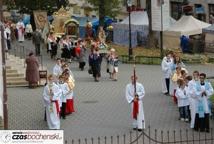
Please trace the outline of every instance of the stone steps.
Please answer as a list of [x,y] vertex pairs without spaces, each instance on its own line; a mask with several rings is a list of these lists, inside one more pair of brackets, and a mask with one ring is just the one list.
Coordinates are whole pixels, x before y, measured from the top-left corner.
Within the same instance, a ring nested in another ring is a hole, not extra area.
[[7,55],[6,66],[6,79],[7,87],[11,87],[24,86],[28,86],[28,82],[25,79],[25,74],[24,59],[22,59],[18,57],[16,57],[12,55]]

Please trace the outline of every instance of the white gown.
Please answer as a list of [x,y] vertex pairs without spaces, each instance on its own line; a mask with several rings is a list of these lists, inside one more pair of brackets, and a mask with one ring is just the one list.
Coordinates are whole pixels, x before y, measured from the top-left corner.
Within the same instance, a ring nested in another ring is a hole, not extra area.
[[[210,113],[209,107],[208,100],[210,97],[214,92],[213,88],[210,82],[205,82],[205,84],[203,87],[200,83],[196,83],[196,95],[198,98],[197,104],[199,101],[199,100],[203,100],[202,101],[204,105],[204,111],[206,114]],[[202,92],[205,91],[207,95],[208,96],[203,96],[202,98]]]
[[[136,83],[136,92],[138,95],[139,100],[138,102],[139,108],[138,112],[139,112],[137,116],[137,120],[133,119],[133,128],[144,129],[145,129],[145,120],[144,115],[143,102],[143,98],[145,95],[145,91],[143,85],[139,83]],[[133,111],[133,107],[134,93],[134,85],[131,83],[126,86],[126,98],[129,104],[131,104],[131,107]]]
[[67,83],[62,83],[64,84],[58,84],[58,86],[59,86],[61,90],[60,103],[60,108],[62,105],[62,103],[66,103],[67,97],[68,93],[69,95],[69,91],[70,91]]
[[189,98],[190,108],[191,120],[190,124],[190,128],[194,128],[195,121],[196,111],[197,103],[196,88],[196,82],[195,80],[191,80],[188,84],[188,92]]
[[46,110],[46,116],[49,129],[60,129],[60,120],[59,113],[57,113],[57,106],[55,102],[51,102],[50,99],[50,89],[52,89],[54,95],[53,96],[52,100],[59,102],[58,103],[58,105],[60,105],[60,101],[61,91],[59,87],[54,83],[52,85],[48,84],[45,86],[43,94],[43,97]]
[[25,26],[23,22],[19,22],[16,24],[16,28],[18,32],[18,40],[19,42],[23,42],[24,40],[24,30]]
[[169,63],[168,61],[167,63],[167,57],[164,57],[162,61],[161,66],[163,74],[162,81],[162,92],[164,93],[168,92],[167,91],[166,85],[165,78],[170,78],[172,73],[171,70],[172,62],[172,58]]

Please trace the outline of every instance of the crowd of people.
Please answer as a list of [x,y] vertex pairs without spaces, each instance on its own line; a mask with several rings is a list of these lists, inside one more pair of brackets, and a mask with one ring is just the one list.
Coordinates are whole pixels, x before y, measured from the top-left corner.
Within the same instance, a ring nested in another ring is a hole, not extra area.
[[207,79],[206,81],[206,74],[202,72],[200,72],[196,70],[192,74],[188,73],[187,69],[183,62],[182,62],[180,57],[172,52],[168,52],[164,58],[163,59],[161,64],[163,73],[163,93],[166,95],[170,95],[172,96],[174,101],[177,105],[179,110],[179,119],[182,121],[190,122],[190,128],[191,128],[197,131],[204,131],[209,132],[210,128],[209,123],[209,118],[211,114],[211,109],[209,100],[210,96],[214,94],[213,88],[211,84]]

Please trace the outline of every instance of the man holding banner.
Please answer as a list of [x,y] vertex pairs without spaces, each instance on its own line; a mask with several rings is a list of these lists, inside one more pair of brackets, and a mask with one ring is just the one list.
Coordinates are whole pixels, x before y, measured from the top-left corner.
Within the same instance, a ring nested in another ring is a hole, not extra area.
[[133,127],[134,130],[143,131],[141,130],[145,128],[145,126],[144,112],[143,105],[143,98],[145,95],[144,86],[140,83],[136,82],[137,78],[137,76],[135,74],[135,69],[134,71],[134,75],[132,76],[131,77],[131,83],[126,86],[126,98],[129,104],[131,104],[132,109]]

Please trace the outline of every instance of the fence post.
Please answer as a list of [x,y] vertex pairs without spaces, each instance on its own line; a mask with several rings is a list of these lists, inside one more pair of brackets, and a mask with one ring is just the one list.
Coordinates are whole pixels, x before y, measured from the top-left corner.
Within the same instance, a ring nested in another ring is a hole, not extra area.
[[161,141],[163,144],[163,131],[161,129]]
[[107,144],[107,137],[105,135],[104,139],[104,143]]
[[144,135],[145,137],[145,132],[143,128],[143,135],[142,140],[143,144],[145,143],[145,138]]
[[91,137],[92,144],[94,143],[93,137],[92,139]]
[[113,136],[111,136],[111,144],[113,144]]
[[155,143],[157,144],[157,129],[155,129],[155,140],[156,142]]
[[193,129],[192,134],[193,144],[194,144],[195,140],[194,139],[194,131]]
[[124,144],[126,144],[126,135],[124,134],[123,136],[124,140]]
[[87,138],[85,138],[85,144],[87,144]]
[[74,140],[72,138],[72,144],[74,144]]
[[188,135],[188,129],[186,129],[186,132],[187,144],[189,140]]
[[132,131],[130,131],[130,144],[132,141]]
[[200,128],[199,130],[199,144],[200,144]]
[[168,144],[170,140],[169,139],[169,131],[167,131],[167,136]]
[[175,130],[173,131],[174,143],[176,142],[176,131]]
[[150,126],[148,127],[149,129],[149,144],[151,143],[150,136],[151,138]]
[[180,128],[180,141],[182,144],[182,130]]
[[81,144],[81,140],[79,138],[78,143],[79,144]]
[[100,144],[100,137],[98,137],[98,144]]
[[211,133],[211,143],[214,143],[214,137],[213,132],[213,128],[210,129],[211,131],[210,135]]
[[136,141],[137,139],[137,144],[138,144],[138,129],[136,132],[136,139],[137,137]]
[[117,144],[119,144],[119,135],[117,135]]

